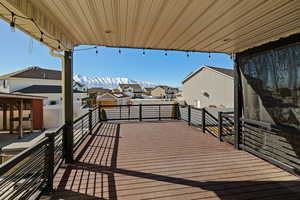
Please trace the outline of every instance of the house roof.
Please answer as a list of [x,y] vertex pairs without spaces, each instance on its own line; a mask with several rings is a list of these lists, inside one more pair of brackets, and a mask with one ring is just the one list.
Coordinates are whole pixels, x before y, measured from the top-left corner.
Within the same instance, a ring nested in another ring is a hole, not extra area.
[[48,97],[38,96],[27,95],[21,94],[16,94],[6,93],[0,92],[0,98],[4,98],[19,99],[45,99]]
[[159,85],[157,86],[153,89],[158,88],[159,88],[159,87],[164,89],[164,90],[169,88],[173,89],[177,89],[179,88],[170,87],[172,86],[163,85]]
[[111,90],[106,88],[98,87],[99,88],[93,87],[95,88],[89,88],[88,91],[89,94],[98,93],[96,94],[101,95],[107,92],[111,92]]
[[129,97],[125,94],[120,92],[118,93],[112,93],[114,94],[107,92],[105,93],[97,96],[97,100],[99,100],[104,99],[102,100],[109,99],[115,99]]
[[139,84],[119,84],[119,87],[123,89],[125,89],[129,87],[136,89],[140,89],[141,91],[141,88]]
[[76,81],[73,81],[73,86],[78,85],[80,87],[84,87],[84,85]]
[[155,88],[151,87],[145,87],[144,90],[148,92],[150,92]]
[[[62,93],[62,89],[61,86],[55,85],[33,85],[16,91],[13,93],[20,93],[31,94],[48,93]],[[86,93],[81,91],[75,90],[73,90],[74,93]]]
[[61,71],[46,69],[35,66],[32,66],[15,72],[0,76],[0,79],[6,79],[11,77],[18,78],[23,78],[40,79],[57,80],[61,80]]
[[102,100],[111,99],[117,99],[117,97],[110,93],[107,92],[101,95],[98,95],[97,97],[97,101],[98,100],[104,99]]
[[183,79],[182,83],[184,83],[191,78],[197,74],[204,69],[209,69],[222,74],[227,76],[231,78],[235,77],[234,76],[234,70],[230,69],[220,68],[222,67],[205,66],[202,66],[200,67],[196,70],[195,71],[190,73]]

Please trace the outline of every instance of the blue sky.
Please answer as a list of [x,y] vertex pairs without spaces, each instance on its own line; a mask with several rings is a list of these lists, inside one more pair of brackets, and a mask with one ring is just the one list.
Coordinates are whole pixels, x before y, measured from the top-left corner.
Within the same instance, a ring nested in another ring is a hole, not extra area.
[[[145,55],[142,54],[142,50],[136,49],[121,49],[120,55],[117,48],[98,47],[99,53],[95,54],[95,50],[74,52],[74,74],[78,74],[87,76],[116,77],[127,77],[134,80],[147,81],[159,84],[165,84],[173,86],[180,86],[181,82],[186,75],[202,65],[208,65],[217,66],[225,68],[232,68],[233,64],[229,56],[222,54],[211,54],[210,60],[207,53],[190,53],[189,59],[184,52],[169,51],[167,56],[164,55],[165,51],[153,50],[145,50]],[[53,57],[48,54],[48,48],[20,31],[11,32],[8,24],[0,19],[0,45],[1,43],[0,52],[1,57],[0,66],[0,74],[10,73],[24,68],[28,66],[38,66],[51,69],[61,69],[60,62],[58,58]],[[76,47],[83,48],[87,46]]]

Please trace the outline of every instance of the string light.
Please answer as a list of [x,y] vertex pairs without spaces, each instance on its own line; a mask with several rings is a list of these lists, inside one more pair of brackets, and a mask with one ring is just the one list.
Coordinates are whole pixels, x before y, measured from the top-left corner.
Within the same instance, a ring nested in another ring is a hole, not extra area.
[[96,54],[98,54],[98,50],[96,46]]
[[187,58],[189,58],[190,54],[189,56],[189,51],[187,51]]
[[11,12],[11,19],[10,26],[11,32],[15,32],[15,13],[13,12]]
[[121,54],[121,49],[119,47],[118,53]]
[[[15,32],[15,28],[16,24],[15,22],[17,18],[22,18],[20,19],[27,20],[32,21],[32,22],[38,30],[42,33],[42,32],[41,28],[38,25],[33,18],[30,18],[26,17],[16,14],[2,3],[0,1],[0,5],[4,8],[9,12],[11,13],[11,17],[10,26],[12,32]],[[67,48],[62,44],[60,42],[60,41],[56,39],[51,36],[44,33],[43,34],[43,38],[41,35],[40,41],[43,42],[45,37],[46,37],[54,41],[56,41],[60,43],[59,45],[59,48],[62,45],[65,49],[69,49]]]
[[209,54],[208,58],[211,59],[211,52],[209,52]]
[[143,56],[145,56],[145,49],[143,49],[143,53],[142,51]]
[[58,41],[58,49],[61,49],[60,43],[61,44],[59,40]]
[[166,49],[164,55],[167,56],[168,54],[167,55],[167,51]]
[[43,34],[45,33],[41,32],[40,42],[41,42],[45,41],[43,39]]

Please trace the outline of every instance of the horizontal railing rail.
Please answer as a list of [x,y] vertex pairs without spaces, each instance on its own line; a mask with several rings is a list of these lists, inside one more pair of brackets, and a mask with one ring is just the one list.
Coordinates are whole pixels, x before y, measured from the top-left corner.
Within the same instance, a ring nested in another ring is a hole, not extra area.
[[137,105],[101,105],[101,116],[100,114],[101,119],[100,120],[108,121],[119,120],[154,120],[173,119],[177,119],[178,117],[178,109],[177,104],[141,104]]
[[[178,108],[179,108],[178,113],[179,119],[185,121],[190,125],[195,126],[201,129],[203,133],[208,133],[214,136],[219,138],[222,142],[223,140],[232,144],[234,144],[233,140],[234,130],[234,113],[233,111],[223,112],[218,112],[218,116],[215,116],[206,109],[204,108],[198,108],[188,105],[179,105]],[[233,138],[228,138],[231,137]]]
[[299,134],[290,134],[298,130],[288,129],[284,127],[275,126],[270,123],[263,122],[249,119],[241,119],[242,127],[242,136],[240,141],[242,149],[246,150],[272,162],[273,163],[293,173],[300,174],[300,159],[299,161],[300,151],[299,147],[300,143],[300,138]]
[[88,135],[92,133],[92,131],[99,121],[99,108],[96,107],[96,108],[91,109],[85,114],[81,116],[74,120],[73,125],[73,140],[74,146],[73,151],[76,151],[80,145]]
[[226,141],[232,144],[234,144],[234,112],[220,112],[218,113],[219,129],[219,137],[220,141]]
[[[64,145],[64,135],[66,128],[64,124],[52,132],[45,133],[45,138],[30,148],[19,154],[14,158],[0,166],[0,199],[25,199],[37,195],[39,191],[52,191],[53,187],[53,178],[58,168],[65,158]],[[209,133],[215,136],[229,135],[228,129],[231,128],[232,113],[223,112],[221,115],[222,120],[220,120],[203,108],[197,108],[190,106],[184,106],[176,104],[147,104],[145,105],[104,105],[91,109],[86,113],[74,120],[73,125],[73,146],[74,152],[89,134],[92,134],[92,132],[99,122],[110,120],[152,120],[175,119],[180,119],[188,122],[188,124],[201,128],[203,133]],[[222,133],[220,134],[218,129],[222,125]],[[218,122],[222,121],[221,125]]]
[[[45,132],[45,137],[40,141],[31,147],[23,151],[10,160],[0,165],[0,199],[6,200],[23,199],[34,199],[39,197],[43,191],[50,192],[53,190],[53,178],[64,158],[65,153],[64,150],[64,138],[65,124],[50,132]],[[73,127],[74,150],[76,150],[85,137],[92,132],[92,129],[96,126],[100,119],[100,108],[95,108],[74,120]]]
[[205,126],[204,128],[205,132],[207,132],[216,137],[219,137],[219,129],[218,131],[219,123],[217,117],[214,116],[209,112],[205,109],[203,109],[204,115]]
[[0,166],[0,199],[28,199],[31,197],[40,195],[41,188],[46,188],[48,181],[47,170],[49,162],[48,161],[47,151],[49,144],[49,138],[44,138],[38,143],[22,152],[17,156],[8,161]]

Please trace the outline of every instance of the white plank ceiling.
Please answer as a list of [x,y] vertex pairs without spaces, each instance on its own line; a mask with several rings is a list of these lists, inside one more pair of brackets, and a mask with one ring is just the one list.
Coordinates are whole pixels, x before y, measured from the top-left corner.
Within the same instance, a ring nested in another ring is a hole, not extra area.
[[[235,53],[300,32],[300,0],[0,0],[1,3],[18,14],[26,17],[33,18],[45,33],[62,42],[67,49],[79,45],[99,45],[103,46],[176,50],[189,51]],[[30,20],[17,19],[18,28],[36,38],[40,39],[40,32]],[[0,4],[0,17],[9,22],[11,15]],[[58,41],[45,38],[44,42],[50,47],[57,48]]]

